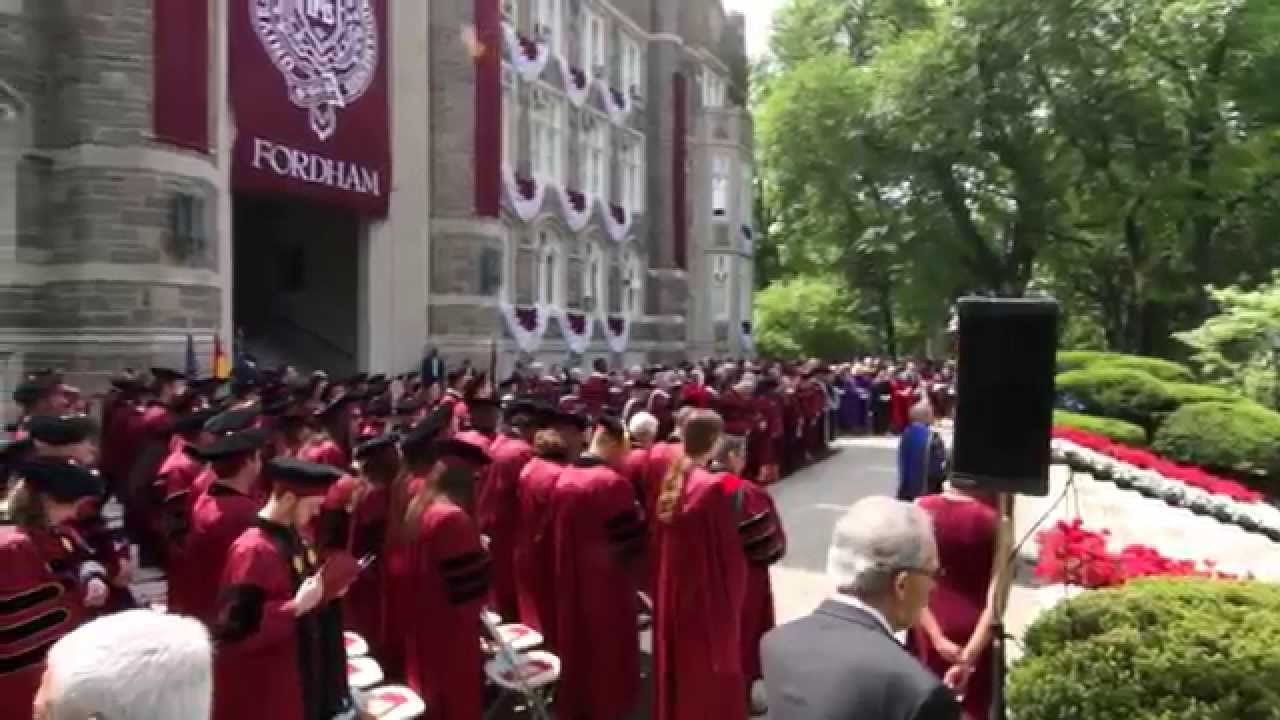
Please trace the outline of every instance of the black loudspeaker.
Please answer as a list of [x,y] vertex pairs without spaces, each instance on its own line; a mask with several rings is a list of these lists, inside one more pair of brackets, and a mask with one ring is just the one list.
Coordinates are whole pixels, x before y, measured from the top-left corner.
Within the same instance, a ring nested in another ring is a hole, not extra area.
[[958,302],[958,346],[957,399],[953,456],[953,474],[973,481],[986,491],[1045,496],[1048,492],[1048,484],[1059,311],[1057,302],[1051,299],[1010,299],[964,298]]

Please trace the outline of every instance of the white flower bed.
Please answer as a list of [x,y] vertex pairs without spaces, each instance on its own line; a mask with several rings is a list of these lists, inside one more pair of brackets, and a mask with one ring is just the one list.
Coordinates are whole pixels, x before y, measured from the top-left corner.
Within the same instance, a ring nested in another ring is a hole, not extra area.
[[1053,461],[1070,466],[1074,471],[1087,473],[1097,480],[1115,483],[1119,487],[1131,489],[1148,497],[1162,500],[1171,506],[1183,508],[1195,513],[1213,517],[1223,523],[1236,525],[1247,531],[1264,535],[1276,542],[1280,542],[1280,510],[1266,502],[1243,502],[1224,495],[1218,495],[1175,479],[1168,478],[1155,471],[1136,467],[1061,438],[1055,438],[1052,442]]

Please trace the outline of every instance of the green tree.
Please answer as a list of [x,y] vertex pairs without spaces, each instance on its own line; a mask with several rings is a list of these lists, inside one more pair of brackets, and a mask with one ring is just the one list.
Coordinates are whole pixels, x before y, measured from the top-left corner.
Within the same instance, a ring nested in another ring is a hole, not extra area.
[[1192,330],[1174,335],[1194,351],[1192,359],[1200,368],[1202,374],[1219,385],[1235,390],[1268,407],[1275,407],[1278,350],[1273,346],[1273,336],[1280,341],[1280,297],[1280,272],[1274,272],[1271,281],[1252,290],[1234,286],[1220,289],[1210,288],[1208,292],[1220,311]]
[[755,301],[754,335],[761,352],[772,357],[792,359],[818,357],[833,360],[853,358],[871,347],[872,335],[870,328],[858,320],[860,313],[859,303],[839,279],[816,276],[791,277],[777,282],[757,293]]
[[1014,295],[1048,290],[1064,302],[1073,344],[1145,353],[1176,353],[1169,331],[1199,323],[1210,312],[1206,284],[1254,286],[1280,263],[1280,244],[1269,240],[1280,227],[1280,98],[1273,79],[1280,71],[1280,4],[1266,0],[1046,0],[1032,4],[996,0],[789,0],[776,19],[771,59],[760,67],[754,103],[759,121],[760,201],[771,221],[762,245],[770,278],[837,271],[868,303],[881,336],[891,346],[904,327],[914,344],[945,320],[945,306],[955,295],[972,290]]

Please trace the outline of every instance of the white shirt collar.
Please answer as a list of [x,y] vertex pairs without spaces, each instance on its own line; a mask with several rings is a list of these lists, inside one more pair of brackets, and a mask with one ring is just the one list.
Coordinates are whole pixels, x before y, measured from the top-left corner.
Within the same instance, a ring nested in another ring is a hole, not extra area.
[[870,615],[883,627],[887,634],[895,638],[901,643],[905,644],[906,636],[906,631],[899,633],[894,630],[880,610],[851,595],[837,592],[833,594],[831,599],[854,607]]

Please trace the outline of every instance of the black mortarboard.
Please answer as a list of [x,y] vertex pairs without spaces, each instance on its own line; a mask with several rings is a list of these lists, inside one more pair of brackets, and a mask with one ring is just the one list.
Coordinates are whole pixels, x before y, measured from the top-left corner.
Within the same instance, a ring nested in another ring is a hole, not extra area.
[[110,383],[114,389],[123,393],[137,393],[142,391],[146,388],[136,377],[128,375],[123,375],[111,379]]
[[509,419],[521,415],[531,416],[536,422],[554,414],[555,410],[536,398],[522,397],[516,399],[507,406],[506,414]]
[[342,476],[343,472],[332,466],[300,460],[296,458],[284,456],[275,458],[268,462],[264,469],[264,473],[275,485],[299,496],[314,496],[326,494],[329,487]]
[[207,421],[204,427],[205,431],[216,436],[224,435],[247,429],[255,424],[260,414],[258,409],[253,407],[227,410],[216,415]]
[[384,449],[394,447],[400,439],[396,433],[385,433],[374,437],[370,438],[358,444],[354,451],[354,456],[356,460],[362,461],[367,459],[376,453]]
[[58,386],[43,379],[29,379],[20,383],[15,389],[12,396],[14,402],[25,407],[31,406],[54,393]]
[[379,373],[368,377],[367,382],[371,385],[379,385],[386,384],[388,380],[387,375]]
[[400,399],[395,406],[395,414],[400,415],[411,415],[416,413],[424,406],[422,401],[412,397],[407,396]]
[[327,417],[331,416],[349,404],[365,400],[364,393],[348,392],[330,402],[316,414],[323,417]]
[[485,450],[473,444],[454,438],[444,438],[432,443],[428,451],[428,458],[434,460],[441,460],[448,464],[460,463],[475,466],[489,465],[491,458]]
[[275,396],[268,399],[264,399],[261,411],[263,415],[274,417],[284,416],[298,401],[292,397],[286,395],[284,396]]
[[210,462],[214,462],[227,459],[257,450],[263,447],[269,439],[269,432],[258,428],[250,428],[221,436],[208,445],[194,450],[191,454],[198,459]]
[[629,389],[653,389],[653,383],[643,377],[627,384]]
[[15,437],[0,439],[0,465],[11,466],[23,460],[35,449],[33,441],[28,437],[19,438]]
[[173,428],[174,432],[181,434],[186,434],[200,431],[204,428],[207,422],[219,414],[219,409],[210,407],[191,411],[177,418],[174,423]]
[[381,398],[369,403],[365,409],[365,417],[384,418],[389,417],[392,413],[392,408],[389,399]]
[[439,406],[431,414],[414,425],[401,439],[401,446],[404,451],[411,453],[419,454],[444,433],[451,415],[450,409],[446,406]]
[[556,425],[566,425],[575,427],[581,431],[586,431],[590,426],[589,420],[585,415],[573,412],[557,411],[549,424]]
[[468,410],[485,409],[490,409],[497,410],[501,408],[501,403],[497,400],[493,398],[483,397],[476,397],[466,401]]
[[84,466],[70,460],[50,458],[39,458],[20,464],[17,468],[17,474],[40,493],[63,503],[72,503],[85,498],[102,496],[106,490],[100,475]]
[[156,382],[167,383],[185,379],[186,375],[170,368],[158,367],[154,367],[150,369],[151,376]]
[[84,442],[94,435],[97,429],[93,420],[88,415],[65,415],[63,416],[39,416],[31,418],[28,423],[28,432],[33,439],[44,444],[61,447]]

